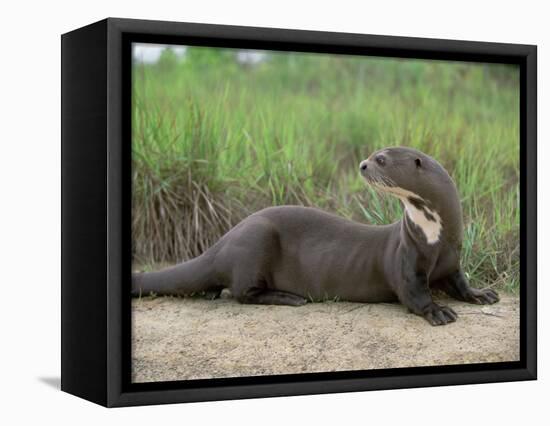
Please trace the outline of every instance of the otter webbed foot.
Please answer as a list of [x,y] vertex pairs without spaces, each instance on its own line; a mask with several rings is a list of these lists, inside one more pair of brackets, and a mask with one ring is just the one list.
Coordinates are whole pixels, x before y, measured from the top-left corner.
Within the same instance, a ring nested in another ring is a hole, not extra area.
[[397,289],[402,291],[398,295],[401,302],[413,313],[423,317],[433,326],[441,325],[445,325],[452,322],[455,322],[458,316],[452,308],[434,303],[432,297],[428,284],[428,277],[424,272],[417,274],[406,275],[404,281]]
[[207,300],[214,300],[219,298],[221,294],[222,290],[218,290],[217,289],[213,290],[208,290],[204,291],[204,298]]
[[492,304],[499,301],[499,297],[497,292],[489,288],[483,289],[477,289],[470,286],[466,277],[462,270],[458,270],[457,272],[448,276],[443,279],[433,283],[434,288],[438,288],[454,298],[468,303],[479,304]]
[[428,307],[423,310],[423,316],[430,324],[434,326],[441,325],[445,325],[452,322],[455,322],[458,317],[456,313],[452,308],[445,306],[441,306],[435,303],[431,303]]
[[237,298],[241,303],[252,304],[278,305],[299,306],[305,305],[308,301],[304,298],[295,294],[277,290],[257,289],[250,289],[249,291]]
[[469,303],[480,304],[493,304],[499,301],[499,297],[498,293],[493,290],[488,288],[486,289],[481,289],[469,288],[468,293],[464,296],[465,301]]

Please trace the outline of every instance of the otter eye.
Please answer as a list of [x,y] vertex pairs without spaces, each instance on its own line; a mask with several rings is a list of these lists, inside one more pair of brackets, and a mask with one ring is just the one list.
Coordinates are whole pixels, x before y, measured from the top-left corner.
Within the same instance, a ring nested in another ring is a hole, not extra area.
[[380,165],[380,166],[384,166],[386,162],[385,157],[381,155],[379,155],[375,157],[375,159],[376,163]]
[[422,162],[420,158],[416,158],[415,161],[416,167],[419,168],[422,166]]

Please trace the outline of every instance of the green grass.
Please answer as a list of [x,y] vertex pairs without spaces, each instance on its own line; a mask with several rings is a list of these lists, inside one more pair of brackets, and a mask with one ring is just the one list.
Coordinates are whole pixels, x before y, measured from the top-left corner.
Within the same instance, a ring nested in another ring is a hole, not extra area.
[[185,60],[178,61],[167,50],[157,65],[134,65],[133,96],[133,223],[134,261],[140,264],[181,261],[199,255],[246,215],[268,206],[286,204],[312,205],[361,222],[379,224],[395,222],[403,215],[398,201],[378,195],[365,185],[358,172],[358,163],[373,151],[386,146],[405,145],[422,150],[442,163],[456,181],[462,200],[465,228],[463,264],[474,286],[492,286],[516,292],[519,285],[519,70],[513,66],[302,54],[272,53],[267,60],[255,66],[240,65],[230,50],[189,48]]

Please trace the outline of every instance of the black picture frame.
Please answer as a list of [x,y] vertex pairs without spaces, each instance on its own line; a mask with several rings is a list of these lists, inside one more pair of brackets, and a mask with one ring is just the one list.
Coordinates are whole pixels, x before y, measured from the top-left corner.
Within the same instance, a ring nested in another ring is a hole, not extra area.
[[[537,46],[524,45],[384,36],[138,20],[110,18],[62,35],[62,348],[62,390],[108,407],[199,401],[311,394],[526,380],[536,379],[536,305],[537,279],[536,212]],[[518,64],[520,68],[520,266],[520,361],[511,362],[270,376],[148,383],[130,383],[130,318],[131,240],[130,205],[131,198],[130,143],[131,42],[167,43],[257,49],[334,53],[392,57]]]

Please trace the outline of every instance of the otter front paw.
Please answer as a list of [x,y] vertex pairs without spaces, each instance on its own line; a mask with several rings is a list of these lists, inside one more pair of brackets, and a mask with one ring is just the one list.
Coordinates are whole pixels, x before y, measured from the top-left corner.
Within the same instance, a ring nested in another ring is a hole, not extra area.
[[434,326],[439,325],[445,325],[452,322],[455,322],[458,316],[454,310],[446,306],[442,306],[432,303],[423,311],[423,316],[430,324]]
[[465,298],[466,302],[477,304],[493,304],[499,301],[498,293],[491,289],[481,289],[470,288],[468,293]]

